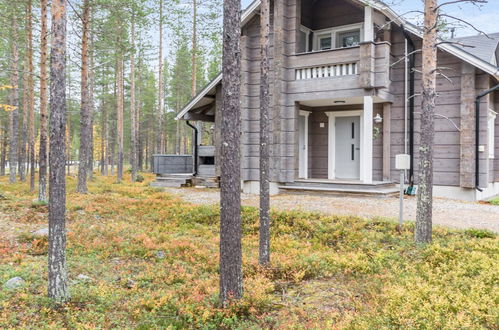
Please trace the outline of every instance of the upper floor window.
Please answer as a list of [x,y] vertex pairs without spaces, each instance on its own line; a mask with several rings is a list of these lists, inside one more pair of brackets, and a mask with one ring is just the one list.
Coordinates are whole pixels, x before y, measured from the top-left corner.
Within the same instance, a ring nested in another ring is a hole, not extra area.
[[332,48],[332,38],[330,34],[326,34],[318,37],[319,42],[319,49],[317,50],[328,50]]
[[[363,24],[361,23],[335,27],[316,31],[303,27],[300,29],[301,39],[308,38],[312,40],[312,47],[308,47],[308,42],[306,50],[310,49],[313,51],[320,51],[341,48],[358,46],[361,41],[362,43],[363,29]],[[298,52],[304,52],[304,48],[301,44]],[[305,35],[305,30],[309,32]]]
[[360,29],[344,32],[340,32],[338,33],[337,42],[338,40],[337,46],[338,48],[349,47],[358,46],[360,42]]

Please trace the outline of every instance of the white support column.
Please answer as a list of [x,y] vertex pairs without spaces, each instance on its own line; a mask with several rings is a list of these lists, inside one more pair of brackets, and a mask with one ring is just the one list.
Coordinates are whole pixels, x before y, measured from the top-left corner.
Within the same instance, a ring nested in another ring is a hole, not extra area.
[[374,15],[373,8],[370,6],[365,6],[364,30],[364,42],[370,42],[374,41]]
[[372,96],[364,96],[364,109],[362,118],[363,122],[363,130],[361,150],[363,150],[362,155],[360,167],[361,167],[361,180],[365,183],[372,183],[372,179],[373,173],[372,174],[373,164],[373,114],[374,102]]

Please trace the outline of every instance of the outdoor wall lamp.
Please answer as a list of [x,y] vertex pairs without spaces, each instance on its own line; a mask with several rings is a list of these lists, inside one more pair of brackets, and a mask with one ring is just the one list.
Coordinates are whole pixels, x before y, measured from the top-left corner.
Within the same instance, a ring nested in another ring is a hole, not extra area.
[[381,124],[383,121],[383,119],[379,113],[373,118],[375,119],[373,119],[375,124]]

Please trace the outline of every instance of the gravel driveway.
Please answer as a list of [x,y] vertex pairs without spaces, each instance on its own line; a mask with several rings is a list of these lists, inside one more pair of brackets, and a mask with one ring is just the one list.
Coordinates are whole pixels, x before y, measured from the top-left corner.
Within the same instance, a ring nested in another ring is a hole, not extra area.
[[[384,198],[307,194],[280,194],[271,198],[271,204],[272,208],[283,210],[296,209],[300,210],[321,212],[326,214],[353,215],[364,217],[372,217],[379,216],[398,220],[399,201],[396,197]],[[499,233],[499,206],[482,203],[467,202],[440,198],[434,198],[433,224],[463,229],[473,228],[486,229]],[[219,203],[219,190],[214,189],[188,188],[165,188],[165,191],[179,196],[186,201],[197,205]],[[416,215],[416,197],[405,197],[404,219],[409,220],[414,220]],[[258,195],[242,194],[242,203],[246,206],[258,206]]]

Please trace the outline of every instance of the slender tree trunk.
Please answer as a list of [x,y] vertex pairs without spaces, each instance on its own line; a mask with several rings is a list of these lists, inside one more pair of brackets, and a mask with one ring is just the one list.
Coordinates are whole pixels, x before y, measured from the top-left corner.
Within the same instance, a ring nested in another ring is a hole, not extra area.
[[[197,93],[197,54],[198,50],[197,43],[197,0],[193,0],[193,18],[192,43],[191,66],[192,71],[191,74],[191,96],[195,97]],[[204,129],[204,125],[202,121],[197,121],[196,125],[198,132],[199,139],[198,140],[198,144],[203,144],[202,139],[203,141]]]
[[261,71],[260,94],[260,234],[259,257],[259,261],[261,265],[268,265],[270,262],[270,207],[269,184],[269,173],[270,169],[269,160],[269,109],[270,105],[269,82],[269,60],[270,44],[269,40],[270,28],[270,0],[262,0],[260,20],[261,28]]
[[135,17],[132,13],[131,32],[131,42],[130,65],[130,105],[131,127],[131,155],[130,159],[131,163],[131,178],[132,182],[136,182],[137,178],[137,120],[136,109],[135,86],[135,21]]
[[122,182],[123,176],[123,161],[124,157],[123,153],[124,141],[123,119],[124,113],[124,68],[123,55],[120,53],[118,57],[118,69],[117,76],[118,74],[117,89],[117,123],[118,145],[118,156],[117,179],[118,182]]
[[48,8],[48,0],[41,0],[41,45],[40,68],[40,77],[41,75],[40,84],[40,142],[39,157],[40,161],[39,170],[39,201],[46,202],[47,200],[47,135],[48,127],[47,123],[48,109],[48,74],[47,70],[48,50],[48,20],[47,16]]
[[[143,171],[143,135],[141,132],[141,116],[142,102],[141,104],[142,96],[142,90],[141,83],[139,83],[138,88],[138,99],[136,113],[136,127],[137,149],[138,147],[137,153],[138,171]],[[139,58],[139,62],[138,81],[141,82],[142,78],[142,62],[141,60],[143,56],[142,53]]]
[[425,0],[425,12],[422,57],[422,104],[421,127],[420,155],[419,166],[420,171],[416,222],[415,237],[416,243],[429,243],[432,239],[433,166],[433,148],[435,131],[434,130],[434,120],[436,96],[437,54],[437,0]]
[[221,218],[220,241],[220,297],[224,307],[233,299],[241,299],[243,292],[241,235],[242,237],[241,220],[241,208],[240,191],[241,187],[240,160],[240,87],[241,81],[240,77],[241,71],[240,42],[240,14],[241,4],[240,0],[224,0],[223,24],[224,28],[223,55],[223,79],[222,84],[224,98],[223,100],[221,129],[222,133],[221,154]]
[[65,137],[66,113],[65,76],[66,30],[66,0],[52,0],[52,45],[51,49],[50,114],[50,152],[49,161],[50,165],[49,206],[49,260],[48,265],[49,273],[48,296],[57,302],[62,303],[69,299],[67,280],[66,258],[65,254],[66,246],[65,212],[66,208],[65,152],[66,152]]
[[88,175],[87,174],[89,159],[89,145],[91,125],[90,106],[89,81],[89,51],[90,29],[90,12],[91,10],[89,0],[84,0],[83,5],[83,23],[81,56],[82,60],[81,73],[81,100],[80,123],[80,147],[78,169],[78,177],[77,192],[82,193],[88,193],[87,182]]
[[35,127],[34,104],[34,81],[33,77],[34,69],[33,58],[33,54],[32,9],[32,0],[28,0],[27,11],[27,26],[28,48],[27,52],[28,64],[29,75],[28,75],[29,115],[28,147],[29,152],[30,166],[30,191],[33,192],[35,188]]
[[[25,182],[28,169],[27,167],[28,159],[28,149],[27,151],[28,139],[29,109],[29,82],[28,84],[29,76],[29,58],[28,51],[26,51],[24,58],[24,67],[22,77],[23,90],[22,95],[22,122],[20,117],[20,123],[21,129],[18,135],[19,146],[18,159],[18,163],[19,179],[21,182]],[[27,8],[25,12],[25,16],[26,22],[28,19]],[[25,32],[25,36],[28,40],[28,31],[26,27]]]
[[159,26],[159,36],[160,40],[159,43],[159,57],[158,80],[158,130],[156,138],[156,153],[160,154],[163,153],[162,147],[163,141],[163,124],[164,103],[163,68],[163,0],[160,0]]
[[3,120],[2,123],[2,132],[1,147],[0,168],[0,176],[5,176],[6,172],[6,167],[8,142],[8,131],[9,129],[8,120]]
[[11,66],[10,83],[13,88],[11,89],[9,94],[10,100],[10,105],[16,108],[10,112],[9,119],[10,123],[9,128],[10,131],[9,138],[10,143],[9,148],[9,183],[16,183],[16,174],[18,158],[18,137],[19,115],[19,78],[18,71],[19,55],[17,41],[18,43],[18,31],[17,18],[14,16],[12,20],[12,42],[11,46],[12,50],[12,59]]
[[[89,112],[90,122],[88,150],[88,162],[87,175],[89,180],[93,180],[94,158],[94,66],[93,43],[93,39],[91,36],[89,43],[89,68],[90,68],[88,77],[89,87]],[[90,14],[90,23],[92,20],[92,11]],[[91,31],[91,24],[90,29]]]

